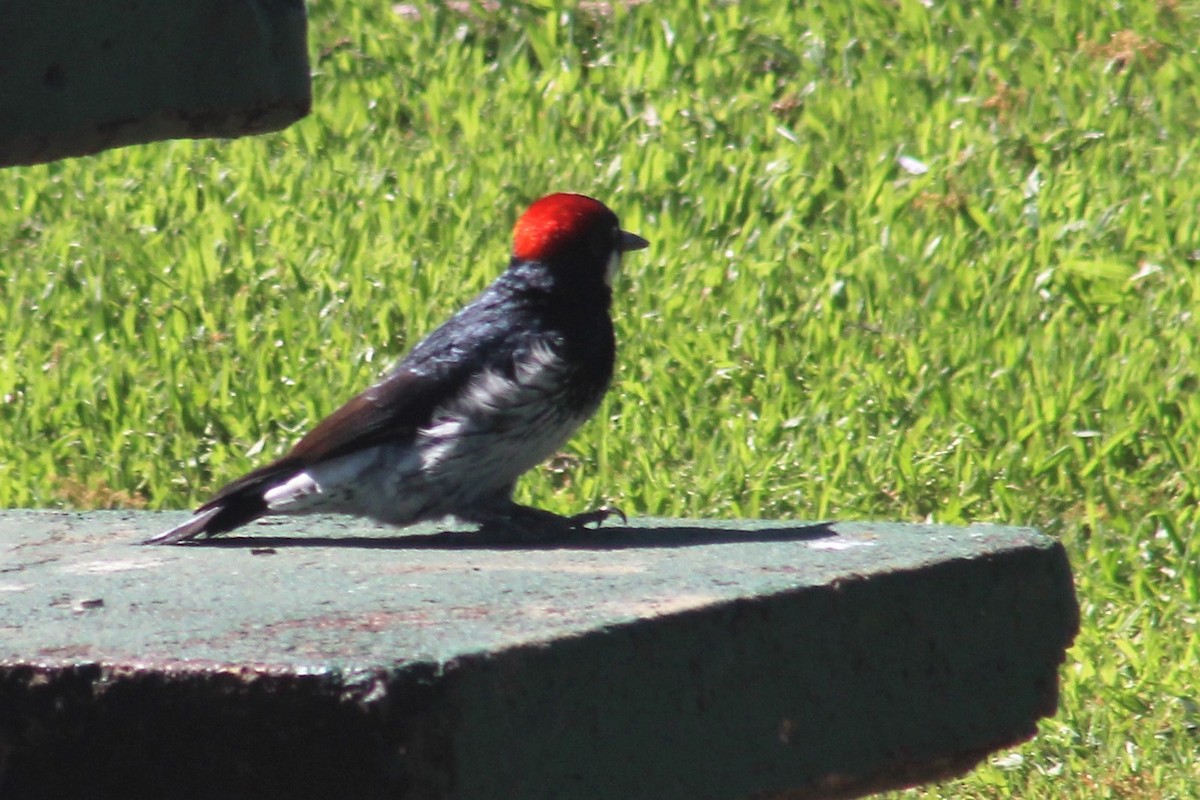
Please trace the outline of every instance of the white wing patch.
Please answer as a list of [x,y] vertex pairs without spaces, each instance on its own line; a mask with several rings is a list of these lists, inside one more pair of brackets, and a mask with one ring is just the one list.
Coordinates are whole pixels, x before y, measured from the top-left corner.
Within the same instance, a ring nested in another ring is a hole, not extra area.
[[284,513],[300,511],[318,504],[315,500],[322,494],[322,487],[310,472],[301,472],[284,483],[274,487],[265,492],[263,496],[269,510],[276,513]]
[[353,501],[356,489],[363,488],[359,485],[363,475],[375,467],[379,452],[376,447],[362,452],[313,466],[306,470],[298,473],[286,481],[267,490],[263,496],[269,510],[274,513],[298,513],[318,509],[323,506],[343,506]]

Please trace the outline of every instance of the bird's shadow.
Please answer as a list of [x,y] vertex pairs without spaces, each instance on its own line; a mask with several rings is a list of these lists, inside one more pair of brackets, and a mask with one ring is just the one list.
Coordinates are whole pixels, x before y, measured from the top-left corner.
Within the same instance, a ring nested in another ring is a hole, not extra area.
[[358,535],[334,536],[322,535],[230,536],[186,542],[182,546],[263,550],[275,550],[287,548],[349,548],[395,550],[542,550],[553,549],[576,550],[609,550],[651,548],[673,548],[715,545],[814,540],[837,535],[830,521],[747,529],[673,525],[657,527],[635,527],[617,526],[572,531],[568,534],[537,538],[496,532],[450,530],[433,533],[415,533],[400,535]]

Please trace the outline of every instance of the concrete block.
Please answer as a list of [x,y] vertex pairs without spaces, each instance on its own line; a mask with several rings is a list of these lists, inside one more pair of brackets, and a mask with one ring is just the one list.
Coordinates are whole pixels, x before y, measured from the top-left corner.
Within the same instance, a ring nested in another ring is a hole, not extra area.
[[169,513],[6,511],[0,515],[0,791],[3,798],[282,797],[729,800],[736,798],[840,798],[961,774],[990,752],[1034,736],[1038,719],[1056,712],[1058,667],[1077,629],[1078,614],[1067,558],[1060,544],[1028,528],[645,519],[545,546],[488,545],[426,527],[398,531],[338,517],[263,523],[227,538],[169,549],[132,544],[182,518]]
[[233,137],[278,130],[307,114],[312,103],[306,45],[306,16],[303,0],[174,0],[168,3],[147,3],[142,0],[0,0],[0,166],[37,163],[167,138]]

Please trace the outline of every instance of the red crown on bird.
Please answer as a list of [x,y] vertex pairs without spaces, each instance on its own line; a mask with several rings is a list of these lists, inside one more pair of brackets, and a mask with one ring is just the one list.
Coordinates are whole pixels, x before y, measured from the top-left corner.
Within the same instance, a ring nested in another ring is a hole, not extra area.
[[552,258],[567,247],[578,242],[579,238],[592,230],[597,223],[607,220],[616,228],[616,215],[601,202],[583,195],[568,193],[556,193],[545,196],[534,202],[516,224],[514,231],[513,255],[520,260],[544,260]]

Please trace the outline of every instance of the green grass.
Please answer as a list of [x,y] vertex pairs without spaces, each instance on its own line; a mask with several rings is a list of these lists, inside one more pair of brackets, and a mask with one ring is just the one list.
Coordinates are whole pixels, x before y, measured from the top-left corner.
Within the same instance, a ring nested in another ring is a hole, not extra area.
[[417,20],[394,15],[388,5],[335,1],[312,6],[315,113],[282,134],[233,142],[169,142],[0,174],[0,505],[181,508],[281,451],[498,274],[521,206],[549,190],[577,190],[603,198],[654,247],[629,259],[615,298],[621,362],[615,391],[562,457],[524,479],[521,499],[570,513],[608,500],[635,514],[1004,522],[1036,525],[1065,541],[1076,570],[1084,627],[1063,669],[1062,710],[1033,741],[926,797],[1200,797],[1200,531],[1200,159],[1195,148],[1200,117],[1200,9],[1195,2],[1050,2],[778,4],[656,1],[604,16],[531,4],[465,14],[428,6]]

